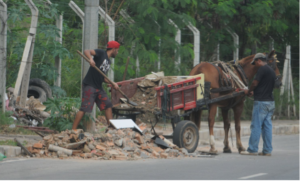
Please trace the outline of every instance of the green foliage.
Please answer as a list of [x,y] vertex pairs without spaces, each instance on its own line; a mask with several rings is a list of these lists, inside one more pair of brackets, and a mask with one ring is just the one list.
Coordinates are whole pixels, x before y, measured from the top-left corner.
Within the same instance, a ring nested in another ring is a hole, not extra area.
[[15,119],[11,118],[12,112],[8,111],[7,110],[4,114],[1,110],[0,112],[0,126],[6,125],[10,125],[11,124],[15,121],[13,120]]
[[51,86],[52,94],[53,97],[58,98],[66,97],[67,93],[66,95],[66,91],[59,87],[55,86]]
[[[239,35],[239,59],[253,54],[252,46],[257,45],[257,52],[267,52],[270,40],[270,36],[274,39],[276,52],[284,54],[286,44],[290,44],[294,53],[291,58],[297,60],[292,62],[293,72],[299,71],[299,43],[299,0],[284,1],[278,0],[203,0],[199,1],[193,0],[170,0],[154,1],[126,0],[121,8],[127,12],[135,23],[131,24],[118,13],[114,15],[121,4],[122,0],[115,0],[113,6],[111,7],[113,1],[100,1],[100,6],[105,10],[113,9],[109,14],[114,20],[116,25],[115,40],[121,43],[119,53],[115,60],[114,70],[116,82],[121,81],[124,73],[127,57],[130,56],[126,79],[130,79],[143,76],[153,71],[158,71],[158,60],[161,60],[161,70],[167,75],[187,75],[193,67],[194,52],[193,47],[193,33],[187,28],[186,23],[190,22],[201,31],[200,44],[200,61],[211,61],[216,60],[215,51],[218,42],[220,46],[220,60],[227,61],[232,60],[232,54],[234,47],[232,38],[226,28],[230,27],[233,31]],[[81,59],[75,52],[82,49],[82,21],[68,5],[69,0],[50,0],[53,4],[49,6],[42,0],[33,0],[39,11],[39,15],[32,67],[31,78],[40,78],[52,85],[58,74],[54,66],[54,60],[58,55],[62,60],[61,84],[67,95],[60,90],[53,88],[54,94],[58,97],[79,97],[81,85]],[[30,25],[30,10],[24,1],[16,0],[5,0],[8,8],[7,63],[7,87],[14,87],[23,53]],[[99,22],[98,37],[99,43],[97,48],[105,49],[108,38],[108,28],[102,18]],[[55,25],[55,17],[63,14],[63,40],[62,45],[55,40],[59,35],[59,31]],[[170,18],[182,32],[181,45],[174,41],[177,29],[169,23]],[[251,117],[252,101],[247,99],[245,104],[246,108],[243,115],[245,119]],[[80,8],[84,11],[84,0],[73,0]],[[180,55],[181,63],[178,71],[175,65],[175,61]],[[140,62],[140,74],[136,72],[136,61],[138,57]],[[274,91],[275,98],[279,99],[279,94]],[[298,87],[294,94],[298,96],[299,92]],[[296,105],[300,108],[296,98]]]
[[[70,130],[72,129],[73,122],[75,118],[77,110],[81,103],[81,100],[78,98],[74,98],[65,97],[61,98],[58,98],[48,99],[44,104],[46,107],[45,111],[50,111],[50,117],[45,120],[43,125],[46,126],[50,127],[50,129],[53,129],[59,131],[63,131],[67,129]],[[84,128],[83,123],[84,122],[90,120],[94,120],[92,117],[86,114],[83,118],[78,127],[79,128]]]

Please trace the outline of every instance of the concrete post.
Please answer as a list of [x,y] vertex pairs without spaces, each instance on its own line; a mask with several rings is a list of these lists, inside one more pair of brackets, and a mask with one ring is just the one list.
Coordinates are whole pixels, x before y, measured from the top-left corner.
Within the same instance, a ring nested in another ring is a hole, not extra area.
[[195,66],[200,63],[200,31],[194,26],[190,23],[186,25],[188,26],[187,27],[193,32],[194,36],[194,55],[195,53],[194,59],[193,66]]
[[[175,23],[170,19],[169,18],[169,23],[175,27],[177,31],[176,33],[175,40],[178,44],[180,47],[181,43],[181,31]],[[175,60],[175,65],[178,70],[180,70],[181,58],[180,54],[178,54],[178,57],[176,61]],[[177,52],[175,49],[175,54],[176,56],[176,52]]]
[[270,35],[269,37],[270,37],[269,47],[269,51],[270,53],[273,49],[274,51],[274,40]]
[[[128,15],[124,9],[120,10],[120,13],[124,19],[125,19],[131,24],[135,23],[133,19]],[[136,62],[136,77],[139,77],[140,69],[139,63],[139,59],[137,55]],[[132,46],[135,47],[134,43]]]
[[[158,44],[158,49],[159,47],[158,54],[158,59],[157,66],[159,72],[161,68],[161,39],[160,37]],[[159,36],[161,36],[161,32],[160,31],[161,27],[160,26],[157,22],[158,21],[154,21],[158,26]]]
[[[56,68],[58,72],[58,76],[56,80],[54,81],[54,85],[58,87],[61,87],[61,60],[58,55],[56,58],[55,56],[55,68]],[[58,15],[56,18],[56,26],[59,30],[59,37],[56,37],[56,41],[60,43],[61,45],[62,43],[62,39],[63,23],[63,17],[62,15]],[[47,2],[50,6],[52,4],[50,0],[47,0]]]
[[216,50],[217,56],[217,61],[221,60],[220,59],[220,43],[218,43],[217,46],[217,52]]
[[[83,44],[84,50],[87,49],[94,49],[98,47],[98,24],[99,0],[85,0],[84,24],[84,40]],[[83,79],[87,73],[90,66],[88,62],[84,61],[82,69],[83,70],[82,77],[83,75]],[[94,132],[95,130],[95,126],[94,122],[90,121],[86,124],[86,127],[87,131]],[[94,104],[94,108],[91,116],[95,117],[95,113],[96,108]]]
[[14,91],[14,95],[16,99],[19,94],[20,88],[21,87],[20,105],[21,107],[25,107],[28,91],[29,82],[31,70],[32,61],[33,57],[34,46],[36,34],[36,30],[38,21],[38,14],[39,12],[32,0],[25,0],[26,4],[28,5],[31,10],[32,17],[31,18],[31,24],[28,37],[27,36],[27,40],[23,53],[22,60],[19,71]]
[[[288,45],[286,47],[286,59],[285,59],[283,71],[282,84],[280,91],[280,95],[283,95],[285,91],[287,91],[288,97],[288,101],[290,104],[290,94],[292,94],[292,99],[294,102],[294,94],[292,78],[291,60],[291,47],[292,46]],[[296,115],[296,109],[294,104],[293,106],[293,111],[295,117]],[[290,119],[290,105],[288,105],[288,116]]]
[[[100,16],[103,21],[104,19],[106,24],[107,23],[109,27],[108,41],[112,41],[115,40],[115,23],[111,17],[99,6],[98,9],[100,10],[98,11]],[[114,58],[110,58],[111,62],[111,68],[108,73],[108,78],[113,81],[114,81]]]
[[0,1],[0,16],[1,20],[0,25],[0,93],[2,105],[2,111],[4,114],[5,110],[5,102],[6,84],[6,65],[7,59],[6,61],[7,53],[7,49],[6,51],[7,43],[7,7],[5,3],[1,0]]
[[[59,56],[58,56],[56,57],[55,58],[55,68],[56,68],[58,72],[58,76],[55,82],[54,83],[55,86],[60,87],[61,87],[61,60]],[[60,30],[59,35],[59,37],[56,37],[56,41],[58,41],[61,45],[62,43],[62,39],[63,23],[63,17],[64,16],[60,15],[56,18],[56,27]]]
[[[85,16],[83,11],[72,1],[70,1],[69,5],[74,12],[80,17],[83,25],[82,28],[82,54],[84,50],[83,41],[84,43],[84,16]],[[81,85],[82,83],[82,82],[84,78],[83,73],[83,68],[81,71]],[[83,67],[83,64],[85,60],[82,57],[81,59],[81,67]],[[82,87],[81,89],[80,96],[82,96]]]
[[239,59],[239,36],[229,28],[226,28],[226,30],[230,33],[233,38],[234,42],[234,46],[233,59],[235,62],[235,64],[237,64]]

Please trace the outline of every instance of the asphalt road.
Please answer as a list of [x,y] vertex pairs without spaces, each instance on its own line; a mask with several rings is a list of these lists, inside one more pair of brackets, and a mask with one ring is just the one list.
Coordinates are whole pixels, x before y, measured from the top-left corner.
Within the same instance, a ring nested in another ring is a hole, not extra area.
[[[259,180],[284,180],[295,179],[299,180],[299,135],[275,135],[273,138],[273,151],[271,157],[261,156],[250,156],[240,155],[236,152],[229,154],[225,154],[221,153],[214,157],[162,159],[153,159],[133,161],[104,161],[64,159],[66,160],[26,158],[8,159],[0,161],[0,179],[20,179],[24,180],[31,179],[48,180],[57,179],[90,180],[88,179],[107,180],[198,180],[207,180],[211,179],[226,180],[244,179]],[[247,143],[248,136],[241,139]],[[260,148],[262,147],[262,143],[260,143]]]

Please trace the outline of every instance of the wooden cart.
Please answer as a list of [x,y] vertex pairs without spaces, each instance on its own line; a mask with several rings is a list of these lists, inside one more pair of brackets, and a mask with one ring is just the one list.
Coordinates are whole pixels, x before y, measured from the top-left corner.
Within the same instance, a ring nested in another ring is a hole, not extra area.
[[[210,99],[210,82],[204,82],[204,75],[202,76],[188,79],[178,82],[154,88],[157,90],[157,105],[161,110],[154,113],[156,120],[153,122],[151,131],[156,135],[155,128],[156,124],[160,121],[171,120],[173,130],[173,134],[169,135],[164,135],[165,138],[172,139],[174,144],[181,148],[182,147],[186,148],[189,153],[194,152],[198,146],[199,138],[199,131],[195,123],[188,119],[194,111],[203,110],[207,110],[209,104],[228,99],[244,94],[244,91],[235,92],[212,99]],[[120,82],[117,82],[121,89],[129,98],[133,97],[138,88],[137,83],[145,78],[139,78]],[[122,109],[113,108],[113,112],[115,116],[123,118],[130,118],[135,121],[136,115],[142,113],[142,111],[134,108]],[[120,104],[119,100],[122,96],[119,92],[112,88],[111,93],[111,97],[113,105]],[[184,110],[184,114],[174,114],[173,110]],[[203,84],[199,83],[202,78]],[[169,114],[172,110],[173,114]]]

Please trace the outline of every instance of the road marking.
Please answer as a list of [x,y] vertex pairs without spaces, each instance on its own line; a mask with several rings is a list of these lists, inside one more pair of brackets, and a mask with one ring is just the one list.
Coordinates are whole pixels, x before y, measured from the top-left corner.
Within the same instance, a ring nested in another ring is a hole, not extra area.
[[19,159],[17,160],[9,160],[0,162],[1,163],[7,163],[12,162],[23,161],[27,159]]
[[268,174],[266,173],[258,173],[260,174],[256,174],[252,175],[239,178],[240,179],[247,179],[260,176]]

